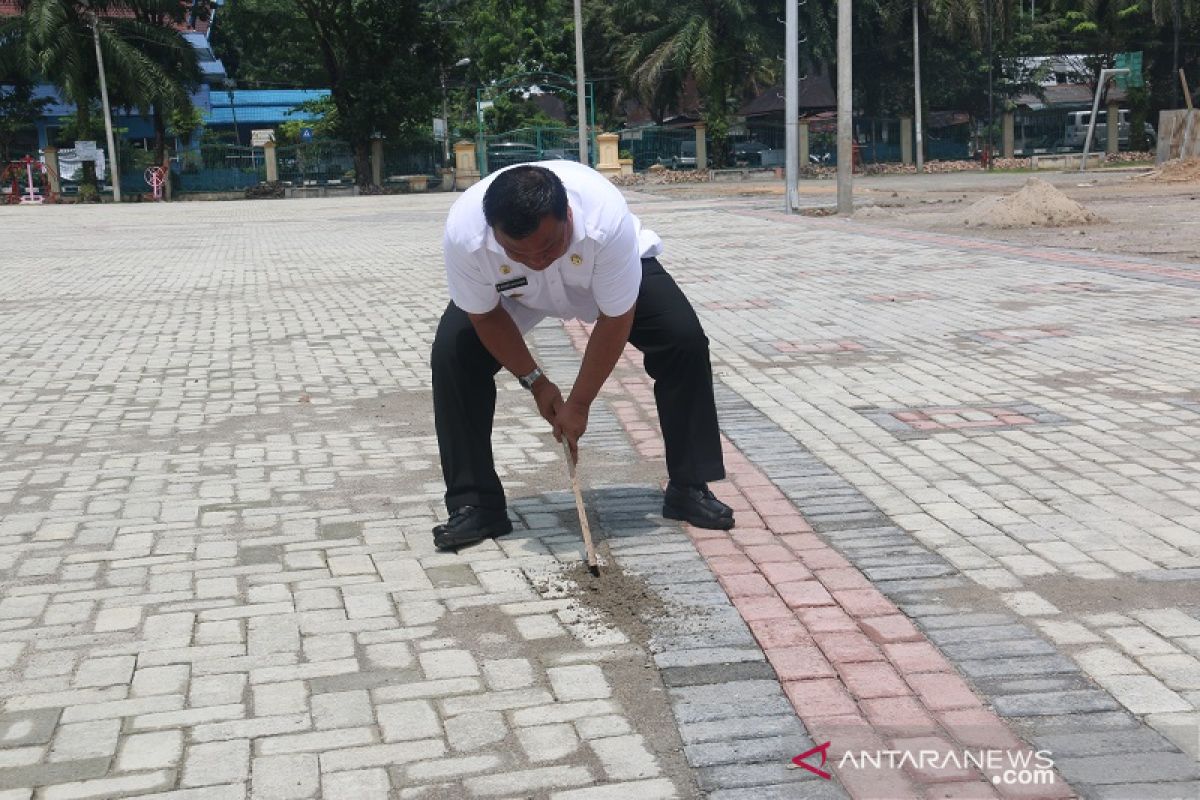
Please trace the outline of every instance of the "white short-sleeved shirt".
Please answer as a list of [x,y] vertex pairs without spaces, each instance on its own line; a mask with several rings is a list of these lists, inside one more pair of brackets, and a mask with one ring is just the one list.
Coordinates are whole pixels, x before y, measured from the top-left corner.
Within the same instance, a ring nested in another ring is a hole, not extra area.
[[565,254],[543,271],[536,271],[508,257],[487,224],[483,209],[483,195],[498,172],[469,188],[454,204],[448,215],[444,239],[444,255],[450,298],[467,313],[484,314],[501,302],[524,334],[546,316],[594,322],[600,314],[615,317],[627,312],[636,301],[641,281],[641,259],[659,256],[663,245],[655,232],[643,228],[615,185],[591,168],[568,160],[537,163],[555,173],[565,185],[573,220],[572,241]]

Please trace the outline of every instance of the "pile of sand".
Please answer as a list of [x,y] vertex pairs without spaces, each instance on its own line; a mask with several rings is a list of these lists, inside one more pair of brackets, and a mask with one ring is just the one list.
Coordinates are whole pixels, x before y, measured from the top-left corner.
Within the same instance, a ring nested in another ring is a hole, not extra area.
[[954,216],[959,224],[969,227],[1019,228],[1024,227],[1060,227],[1104,222],[1103,218],[1068,197],[1048,182],[1032,176],[1021,189],[1013,194],[1001,197],[986,197]]
[[1144,175],[1140,175],[1138,179],[1159,182],[1183,182],[1200,181],[1200,159],[1196,158],[1174,159],[1165,162],[1158,168]]

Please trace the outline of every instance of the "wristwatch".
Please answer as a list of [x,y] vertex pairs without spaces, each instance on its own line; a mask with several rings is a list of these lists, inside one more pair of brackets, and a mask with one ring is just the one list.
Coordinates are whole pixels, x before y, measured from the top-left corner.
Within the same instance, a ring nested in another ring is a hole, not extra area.
[[535,368],[529,373],[523,376],[519,376],[518,380],[525,389],[532,391],[535,383],[544,374],[540,368],[535,366]]

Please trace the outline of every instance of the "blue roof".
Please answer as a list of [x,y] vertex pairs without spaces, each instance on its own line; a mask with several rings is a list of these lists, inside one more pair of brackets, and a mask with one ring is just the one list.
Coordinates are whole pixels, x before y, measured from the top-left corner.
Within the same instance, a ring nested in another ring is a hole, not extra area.
[[324,89],[249,90],[223,91],[214,87],[209,94],[211,110],[205,114],[205,125],[232,125],[236,117],[237,124],[254,123],[281,123],[293,120],[312,120],[320,118],[318,114],[296,110],[296,106],[307,101],[317,100],[328,96],[331,91]]
[[228,107],[232,104],[240,111],[243,107],[262,106],[274,107],[278,106],[293,107],[303,102],[320,99],[330,95],[330,89],[283,89],[222,91],[219,87],[211,90],[211,103],[213,107]]

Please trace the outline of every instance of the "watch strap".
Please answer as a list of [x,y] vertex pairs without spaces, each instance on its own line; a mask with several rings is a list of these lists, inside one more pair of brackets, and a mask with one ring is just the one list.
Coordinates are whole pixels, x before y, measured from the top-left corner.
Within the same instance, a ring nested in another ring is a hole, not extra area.
[[529,373],[527,375],[521,376],[518,379],[521,385],[526,389],[532,391],[535,382],[544,375],[540,367],[536,367]]

